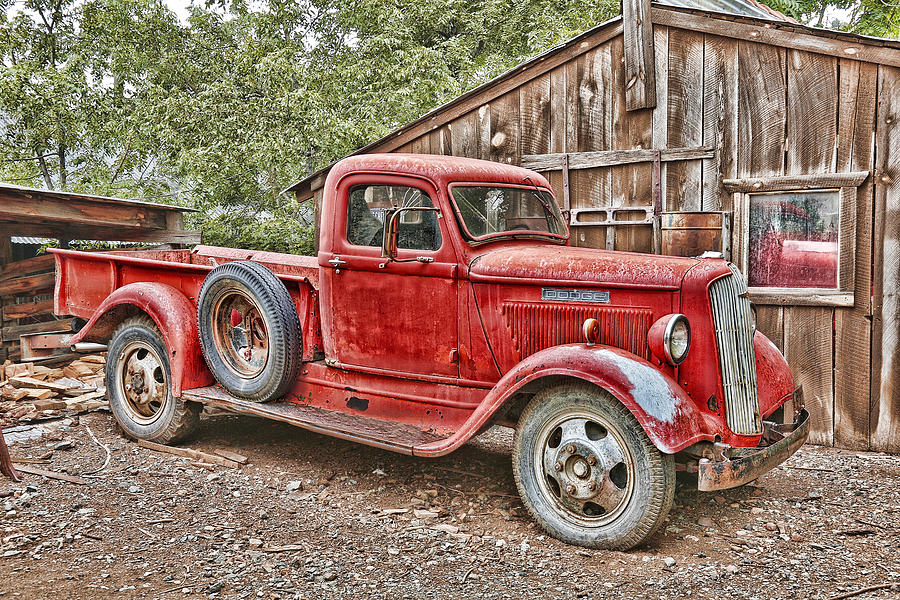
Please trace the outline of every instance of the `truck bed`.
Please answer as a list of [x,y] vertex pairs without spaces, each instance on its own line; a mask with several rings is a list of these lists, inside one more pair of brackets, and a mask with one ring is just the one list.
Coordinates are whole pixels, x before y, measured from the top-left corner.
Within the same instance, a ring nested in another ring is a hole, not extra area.
[[198,246],[191,250],[168,250],[88,252],[54,249],[49,250],[56,256],[55,313],[60,316],[68,315],[90,320],[104,301],[118,289],[130,284],[146,282],[168,285],[180,292],[195,306],[204,279],[209,272],[218,265],[237,260],[253,260],[271,269],[285,284],[293,299],[300,318],[303,332],[304,356],[311,359],[321,346],[321,334],[318,319],[318,278],[319,268],[314,257],[208,246]]

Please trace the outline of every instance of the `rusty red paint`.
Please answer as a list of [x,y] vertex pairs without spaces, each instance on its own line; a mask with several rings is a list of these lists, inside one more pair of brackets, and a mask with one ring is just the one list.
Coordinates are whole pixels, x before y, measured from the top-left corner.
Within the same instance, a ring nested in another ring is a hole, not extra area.
[[[761,435],[735,435],[727,426],[708,288],[714,281],[732,274],[725,260],[667,257],[575,248],[563,240],[516,238],[471,245],[463,239],[447,190],[453,182],[522,185],[528,179],[549,192],[549,183],[542,176],[518,167],[459,158],[395,154],[351,157],[330,171],[324,192],[319,256],[315,258],[200,246],[194,252],[90,253],[57,250],[56,312],[91,318],[77,339],[98,339],[112,332],[107,322],[119,307],[129,306],[147,313],[157,322],[173,355],[173,387],[179,392],[212,383],[196,344],[195,298],[205,275],[216,265],[229,260],[254,260],[272,269],[287,286],[302,320],[304,365],[286,400],[301,408],[257,407],[251,410],[337,436],[422,456],[440,456],[459,447],[489,423],[518,392],[547,378],[571,377],[589,381],[609,391],[633,413],[657,448],[671,454],[698,442],[718,440],[731,446],[756,447]],[[352,186],[362,185],[405,186],[428,194],[439,211],[441,246],[436,250],[397,250],[397,258],[412,262],[384,262],[380,247],[352,245],[347,238],[347,199]],[[760,414],[771,414],[789,397],[793,382],[785,360],[760,333],[755,336]],[[683,313],[691,324],[691,349],[677,368],[651,355],[646,337],[652,322],[671,313]],[[601,333],[597,345],[582,344],[581,326],[587,318],[597,318]],[[205,388],[186,391],[190,398],[223,404],[229,402]],[[391,423],[403,425],[388,437]]]
[[196,308],[182,292],[167,284],[148,282],[134,282],[115,289],[99,306],[84,328],[70,339],[70,343],[74,344],[84,340],[101,318],[115,308],[126,306],[134,307],[151,317],[162,334],[169,356],[173,395],[180,396],[182,389],[206,385],[214,381],[202,357],[197,329]]

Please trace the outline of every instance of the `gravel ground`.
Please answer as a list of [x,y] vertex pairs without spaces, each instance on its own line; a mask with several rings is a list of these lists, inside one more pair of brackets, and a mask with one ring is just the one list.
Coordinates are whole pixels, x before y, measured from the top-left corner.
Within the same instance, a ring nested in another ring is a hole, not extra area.
[[247,417],[216,416],[205,419],[200,435],[188,447],[209,452],[223,448],[249,457],[243,468],[200,468],[187,459],[148,450],[122,438],[108,412],[42,425],[43,437],[28,440],[21,431],[10,447],[13,456],[47,460],[31,466],[79,475],[97,470],[107,457],[101,443],[111,451],[110,463],[84,486],[25,474],[24,483],[0,482],[0,597],[9,598],[540,598],[834,598],[872,586],[882,587],[856,596],[867,599],[900,597],[900,457],[806,446],[784,465],[749,486],[716,494],[701,494],[682,483],[666,526],[645,545],[627,553],[581,549],[549,539],[527,516],[516,495],[510,467],[511,431],[495,427],[449,457],[433,460],[411,458],[313,434],[290,426]]

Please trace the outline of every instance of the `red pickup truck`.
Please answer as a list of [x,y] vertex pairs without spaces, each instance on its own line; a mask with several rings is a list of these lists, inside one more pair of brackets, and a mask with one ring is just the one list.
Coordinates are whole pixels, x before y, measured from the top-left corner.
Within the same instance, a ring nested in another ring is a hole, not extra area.
[[[552,536],[583,546],[626,549],[644,541],[664,520],[673,500],[676,469],[696,473],[699,490],[715,490],[747,483],[786,459],[807,439],[809,420],[783,355],[756,328],[743,277],[732,264],[719,258],[679,258],[570,247],[567,226],[546,179],[533,171],[495,163],[450,157],[393,154],[349,157],[331,169],[324,190],[318,257],[308,257],[202,246],[190,250],[92,253],[56,250],[55,312],[82,318],[70,341],[108,342],[107,385],[112,412],[128,436],[168,443],[184,439],[196,428],[202,404],[287,422],[314,431],[419,457],[445,456],[494,423],[514,428],[513,471],[525,507]],[[781,407],[790,399],[795,411],[784,425]]]

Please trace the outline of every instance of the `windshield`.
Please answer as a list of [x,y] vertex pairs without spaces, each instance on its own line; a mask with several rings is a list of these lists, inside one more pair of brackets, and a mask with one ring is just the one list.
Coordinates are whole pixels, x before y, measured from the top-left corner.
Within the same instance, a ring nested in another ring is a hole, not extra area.
[[481,186],[473,185],[453,185],[451,189],[451,195],[462,223],[464,231],[472,240],[479,240],[499,236],[522,235],[538,235],[565,238],[567,232],[558,208],[551,194],[546,190],[534,187]]

